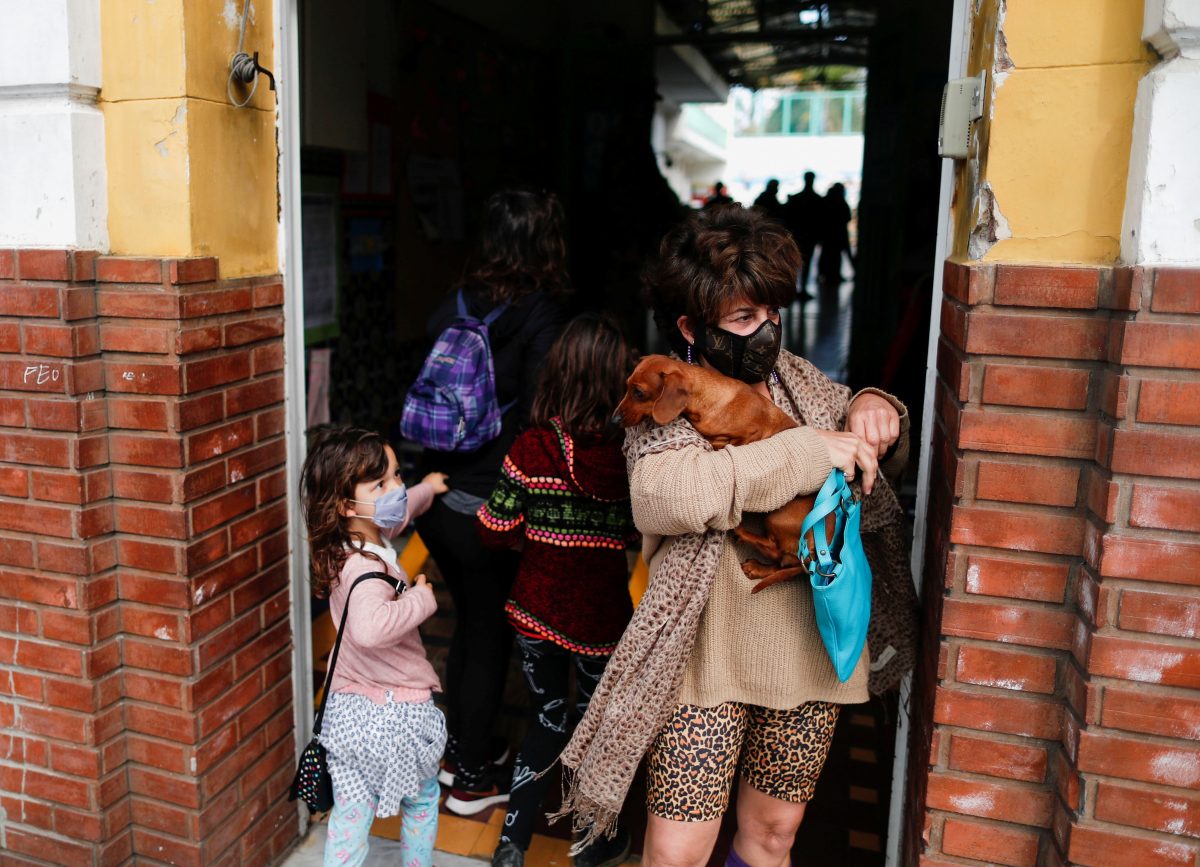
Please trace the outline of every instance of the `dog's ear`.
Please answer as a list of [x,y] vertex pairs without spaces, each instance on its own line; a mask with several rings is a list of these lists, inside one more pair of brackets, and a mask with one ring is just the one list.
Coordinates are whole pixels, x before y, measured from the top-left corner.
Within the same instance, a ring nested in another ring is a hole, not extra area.
[[662,372],[663,380],[662,389],[653,406],[651,414],[655,422],[660,425],[664,425],[679,417],[685,408],[689,396],[683,376],[676,372]]

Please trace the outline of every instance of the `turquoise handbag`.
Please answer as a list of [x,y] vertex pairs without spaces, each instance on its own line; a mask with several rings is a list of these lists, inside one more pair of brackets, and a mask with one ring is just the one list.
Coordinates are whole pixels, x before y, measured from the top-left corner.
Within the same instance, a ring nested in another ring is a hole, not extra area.
[[[839,680],[845,683],[853,673],[866,641],[871,612],[872,577],[860,535],[860,504],[854,497],[840,469],[834,469],[818,493],[812,510],[803,521],[798,555],[809,571],[818,628]],[[834,514],[836,524],[832,539],[826,539],[826,517]],[[816,551],[809,551],[808,536],[811,529]]]

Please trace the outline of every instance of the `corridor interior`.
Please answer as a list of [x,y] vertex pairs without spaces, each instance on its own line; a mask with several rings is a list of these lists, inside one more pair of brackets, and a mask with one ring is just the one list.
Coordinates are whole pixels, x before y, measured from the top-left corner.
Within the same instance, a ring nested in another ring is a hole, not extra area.
[[[949,40],[950,0],[918,0],[900,11],[878,0],[722,0],[564,4],[540,0],[491,5],[473,0],[348,0],[335,10],[314,0],[299,0],[302,127],[301,167],[306,368],[311,426],[337,421],[385,431],[410,469],[415,449],[397,439],[399,408],[430,344],[422,326],[436,302],[459,278],[478,224],[479,204],[494,190],[514,183],[555,190],[567,209],[574,307],[611,311],[642,350],[654,349],[638,290],[640,269],[665,229],[686,212],[663,178],[651,137],[656,104],[684,102],[719,78],[725,85],[768,86],[801,69],[839,64],[866,68],[865,138],[854,278],[784,311],[785,345],[851,388],[879,384],[916,409],[923,401],[924,362],[938,204],[937,113]],[[848,709],[794,850],[796,864],[883,865],[896,723],[902,711],[895,696]],[[428,572],[438,593],[439,610],[422,631],[434,666],[443,674],[454,609],[420,538],[396,540],[407,573]],[[495,808],[469,819],[442,812],[437,847],[443,852],[489,859],[505,815]],[[312,684],[318,694],[334,632],[325,604],[312,599]],[[567,826],[541,824],[526,864],[568,864]],[[523,729],[524,683],[513,660],[499,734],[515,745]],[[645,808],[636,782],[624,812],[640,850]],[[373,828],[381,847],[400,834],[396,820],[380,820]],[[631,592],[636,600],[645,584],[645,567],[631,557]],[[722,864],[734,826],[729,818],[711,863]],[[899,488],[903,504],[912,509],[914,468]],[[678,58],[689,54],[704,59],[704,76]],[[389,347],[365,363],[362,347]],[[919,410],[910,436],[920,441]]]
[[[833,747],[793,851],[794,864],[869,866],[883,865],[882,845],[886,832],[896,702],[874,699],[870,704],[849,708],[838,727]],[[805,302],[796,301],[784,314],[785,348],[803,354],[831,378],[844,382],[848,363],[853,282],[848,281]],[[443,679],[454,618],[453,602],[420,537],[411,532],[395,541],[403,568],[411,576],[425,571],[433,583],[439,610],[421,629],[423,640],[439,677]],[[439,852],[483,859],[491,858],[501,832],[505,813],[502,805],[466,818],[441,810],[436,848]],[[525,860],[528,867],[569,867],[569,824],[549,825],[543,819]],[[524,728],[525,686],[516,655],[512,658],[498,735],[517,745]],[[334,637],[332,619],[323,611],[313,615],[314,683],[321,683]],[[633,854],[640,853],[645,820],[640,773],[621,819],[634,831]],[[373,848],[382,855],[392,850],[386,842],[400,839],[399,817],[375,821]],[[731,813],[726,820],[712,859],[712,867],[722,864],[736,825]],[[636,603],[645,587],[646,569],[639,556],[632,559],[630,591]],[[544,805],[546,813],[555,810],[558,797]],[[324,826],[320,823],[308,833],[320,836]],[[560,790],[556,773],[551,796]]]

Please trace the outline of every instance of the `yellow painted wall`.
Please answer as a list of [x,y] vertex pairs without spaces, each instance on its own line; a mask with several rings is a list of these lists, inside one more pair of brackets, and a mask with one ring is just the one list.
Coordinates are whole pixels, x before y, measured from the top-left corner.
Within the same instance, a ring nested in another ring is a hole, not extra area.
[[177,98],[114,102],[104,104],[109,210],[108,224],[112,251],[121,254],[191,256],[192,239],[188,183],[189,147],[186,100]]
[[975,15],[970,72],[988,71],[987,117],[980,125],[981,159],[959,167],[956,203],[956,255],[969,257],[967,242],[980,217],[979,189],[987,182],[1006,228],[982,258],[989,260],[1078,263],[1114,263],[1118,258],[1137,81],[1149,70],[1150,54],[1140,40],[1144,0],[986,0]]
[[[240,110],[229,104],[226,91],[229,61],[237,48],[242,0],[103,0],[101,11],[103,80],[99,103],[105,114],[110,236],[114,254],[156,256],[218,256],[222,276],[232,277],[274,273],[278,270],[277,231],[278,208],[275,97],[263,76],[252,104]],[[246,52],[260,51],[260,63],[270,68],[274,61],[273,0],[253,0],[244,45]]]
[[1148,58],[1140,37],[1143,21],[1143,1],[1138,0],[1008,0],[1004,29],[1009,54],[1019,69],[1133,62],[1146,62]]
[[[956,256],[966,258],[970,234],[977,221],[980,207],[980,192],[986,169],[990,124],[991,88],[985,88],[984,116],[973,125],[971,149],[972,158],[956,162],[955,193],[952,204],[954,234],[953,249]],[[1000,0],[982,0],[973,7],[967,67],[967,76],[991,75],[996,65],[995,57],[996,53],[995,41],[999,33]]]
[[226,104],[197,99],[190,100],[189,121],[191,140],[191,202],[193,254],[218,256],[223,277],[273,273],[278,270],[277,255],[278,234],[277,157],[274,112],[234,108]]

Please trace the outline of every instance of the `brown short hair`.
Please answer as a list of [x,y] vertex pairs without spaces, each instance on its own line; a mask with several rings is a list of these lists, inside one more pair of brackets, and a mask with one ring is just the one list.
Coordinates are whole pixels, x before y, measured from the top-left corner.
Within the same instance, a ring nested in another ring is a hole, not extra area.
[[736,205],[692,214],[663,238],[658,256],[643,273],[644,300],[652,309],[659,332],[681,354],[686,347],[677,327],[678,317],[685,316],[696,323],[717,324],[723,307],[730,301],[744,299],[754,304],[785,306],[795,298],[796,276],[802,258],[788,230],[758,211]]
[[588,312],[575,317],[567,324],[542,363],[530,420],[532,425],[545,426],[556,416],[561,419],[564,429],[573,436],[613,431],[614,437],[622,432],[610,423],[611,416],[624,394],[625,382],[633,367],[634,355],[614,319],[607,315]]

